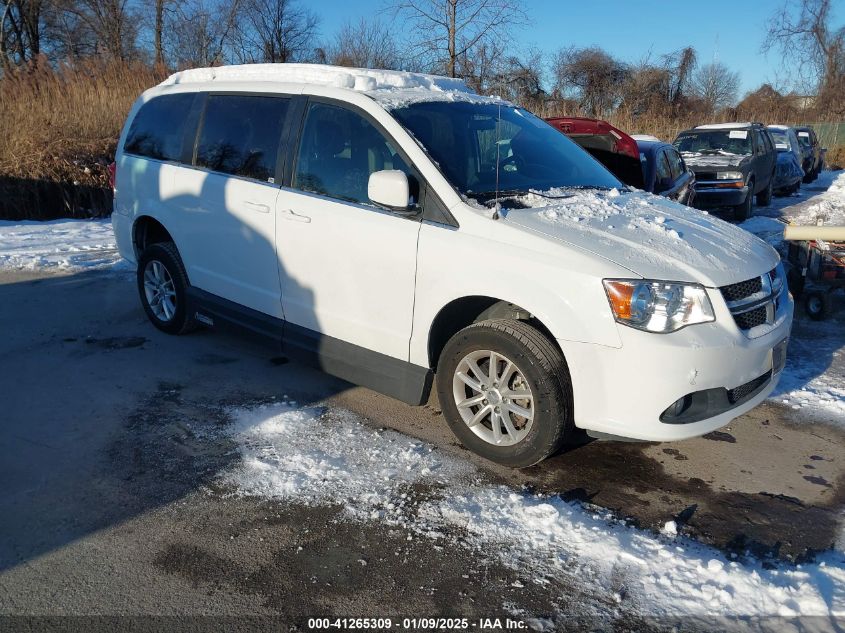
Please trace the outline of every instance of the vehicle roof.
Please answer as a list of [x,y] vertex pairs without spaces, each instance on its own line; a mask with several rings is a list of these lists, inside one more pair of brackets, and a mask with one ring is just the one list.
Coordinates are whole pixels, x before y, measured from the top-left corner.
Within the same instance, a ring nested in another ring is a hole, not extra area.
[[722,129],[735,129],[748,128],[757,126],[761,126],[761,124],[752,122],[735,122],[733,123],[722,123],[708,124],[696,126],[692,129],[702,130],[713,129],[713,130]]
[[660,141],[660,139],[653,135],[645,134],[634,134],[630,136],[637,141]]
[[197,90],[220,89],[223,83],[228,88],[236,85],[241,89],[258,91],[269,84],[301,87],[303,92],[312,92],[314,88],[336,89],[342,92],[364,94],[380,102],[387,108],[399,107],[410,102],[423,101],[466,101],[490,103],[507,103],[499,98],[479,95],[469,88],[462,79],[429,74],[399,71],[355,68],[314,64],[286,63],[267,63],[198,68],[175,72],[157,86],[163,88],[174,86]]
[[784,130],[789,130],[790,126],[779,124],[772,124],[767,126],[767,128],[771,129]]
[[649,139],[644,139],[640,138],[636,139],[638,147],[642,150],[652,151],[660,148],[664,146],[671,146],[671,144],[665,142],[658,139],[653,140]]

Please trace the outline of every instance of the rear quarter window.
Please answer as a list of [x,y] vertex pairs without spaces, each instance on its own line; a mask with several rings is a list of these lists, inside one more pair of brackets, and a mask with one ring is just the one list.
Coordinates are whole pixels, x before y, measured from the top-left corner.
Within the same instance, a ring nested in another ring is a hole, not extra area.
[[193,92],[154,97],[141,106],[132,122],[124,147],[125,152],[145,157],[161,160],[180,160],[185,128],[185,123],[195,97]]

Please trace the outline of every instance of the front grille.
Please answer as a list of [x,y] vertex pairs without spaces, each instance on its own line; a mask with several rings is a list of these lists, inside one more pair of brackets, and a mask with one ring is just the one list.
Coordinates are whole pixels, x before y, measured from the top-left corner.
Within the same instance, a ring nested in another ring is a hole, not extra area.
[[782,268],[778,267],[767,273],[758,277],[721,287],[720,290],[737,325],[741,330],[746,332],[760,325],[773,324],[777,317],[781,304],[780,300],[786,286],[782,272]]
[[770,371],[755,379],[728,391],[728,399],[731,404],[736,404],[754,393],[766,384],[768,383],[771,378],[772,372]]
[[717,179],[716,172],[704,172],[696,171],[695,174],[697,180],[702,181],[712,181]]
[[749,330],[757,326],[765,324],[767,321],[767,310],[766,306],[761,306],[749,311],[734,315],[734,318],[739,328],[743,330]]
[[752,279],[747,280],[726,286],[721,288],[722,293],[727,302],[731,302],[738,301],[750,296],[762,290],[762,277],[757,277]]

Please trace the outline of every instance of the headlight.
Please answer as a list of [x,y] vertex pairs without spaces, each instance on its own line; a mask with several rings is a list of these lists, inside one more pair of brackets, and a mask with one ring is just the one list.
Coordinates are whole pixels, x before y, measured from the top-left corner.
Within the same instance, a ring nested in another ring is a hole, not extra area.
[[744,176],[741,172],[733,171],[727,171],[723,172],[717,172],[716,175],[717,180],[744,180]]
[[715,317],[712,306],[704,288],[696,284],[685,284],[646,280],[611,280],[603,280],[607,296],[616,321],[625,325],[641,330],[662,333],[673,332],[689,325],[714,321]]

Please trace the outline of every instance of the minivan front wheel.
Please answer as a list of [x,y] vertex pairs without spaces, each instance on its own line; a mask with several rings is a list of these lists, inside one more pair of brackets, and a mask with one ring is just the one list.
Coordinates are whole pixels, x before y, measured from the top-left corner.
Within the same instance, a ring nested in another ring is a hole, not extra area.
[[440,357],[437,370],[437,389],[440,405],[449,426],[465,447],[490,460],[507,466],[521,468],[536,464],[559,449],[573,425],[571,385],[567,367],[559,350],[539,331],[525,322],[513,320],[490,320],[473,324],[455,334],[446,345]]
[[138,261],[137,278],[138,289],[142,305],[147,316],[154,326],[168,334],[182,334],[195,329],[197,324],[188,312],[187,299],[188,280],[182,262],[175,245],[169,242],[154,243],[144,250]]

